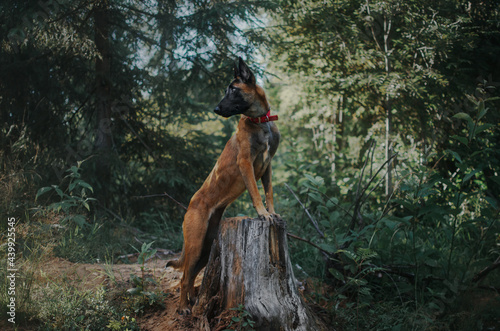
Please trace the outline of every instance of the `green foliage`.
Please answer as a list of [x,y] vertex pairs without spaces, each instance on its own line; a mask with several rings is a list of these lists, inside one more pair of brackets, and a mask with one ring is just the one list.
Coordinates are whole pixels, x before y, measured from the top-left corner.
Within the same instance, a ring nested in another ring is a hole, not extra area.
[[[273,64],[273,73],[280,75],[281,80],[273,80],[273,102],[287,118],[293,119],[282,130],[283,136],[289,137],[280,148],[290,165],[294,163],[337,181],[337,185],[342,186],[342,181],[356,176],[366,152],[374,141],[377,150],[372,155],[375,168],[385,161],[385,147],[390,143],[394,152],[426,162],[436,148],[441,151],[451,135],[452,109],[468,110],[464,96],[481,80],[483,93],[494,93],[498,74],[496,67],[487,64],[482,60],[498,52],[498,33],[489,33],[498,23],[499,6],[491,2],[470,12],[465,9],[465,2],[403,1],[341,1],[324,3],[315,1],[283,1],[276,19],[281,23],[270,27],[269,32],[275,40],[272,50],[281,59]],[[487,112],[490,123],[495,123],[496,115]],[[385,130],[390,116],[389,133]],[[494,47],[488,38],[497,41]],[[472,49],[471,40],[478,41]]]
[[59,200],[49,203],[47,207],[42,208],[39,217],[44,218],[54,218],[59,224],[51,226],[57,230],[59,239],[54,249],[55,255],[77,262],[103,260],[123,248],[126,244],[126,238],[118,239],[113,238],[113,233],[116,232],[115,225],[106,220],[95,217],[93,221],[89,219],[92,213],[91,205],[97,201],[90,196],[94,191],[92,186],[82,179],[82,163],[78,161],[77,166],[73,166],[67,170],[69,174],[64,177],[60,185],[39,188],[35,198],[39,203],[42,197],[48,201]]
[[[54,286],[47,289],[42,289],[38,295],[42,295],[43,300],[40,301],[37,317],[43,323],[39,329],[44,330],[79,329],[89,330],[104,329],[111,326],[115,328],[112,330],[139,330],[136,320],[127,316],[122,319],[120,312],[111,303],[106,297],[106,292],[103,288],[96,291],[80,291],[76,289],[71,290],[62,287],[57,290]],[[115,321],[120,321],[119,324]]]
[[[401,179],[398,184],[398,188],[391,200],[378,202],[370,196],[377,194],[377,181],[363,179],[364,167],[350,196],[345,203],[328,196],[336,190],[327,186],[324,178],[307,174],[299,181],[301,196],[305,196],[310,217],[290,215],[292,221],[298,223],[292,225],[291,232],[308,233],[329,255],[325,270],[321,267],[308,265],[313,260],[302,255],[305,248],[299,248],[297,253],[292,247],[293,261],[303,261],[306,273],[318,275],[325,271],[336,286],[335,291],[328,298],[336,306],[340,304],[355,308],[359,315],[352,323],[366,323],[362,328],[371,328],[374,321],[370,316],[382,313],[371,308],[376,298],[383,298],[389,305],[398,305],[414,315],[415,321],[396,319],[391,327],[430,325],[432,315],[448,313],[447,308],[462,300],[461,296],[475,287],[478,280],[483,279],[482,270],[496,261],[499,252],[496,248],[500,229],[498,221],[498,200],[493,193],[498,187],[487,183],[495,183],[497,178],[494,170],[500,163],[500,148],[490,142],[499,134],[498,128],[486,122],[484,115],[488,105],[494,100],[470,98],[475,110],[469,114],[461,113],[454,118],[461,122],[446,151],[435,156],[437,162],[450,159],[455,167],[452,171],[437,171],[435,167],[418,166],[401,163],[400,168]],[[494,320],[486,315],[480,318],[487,324]],[[491,284],[498,284],[498,277],[489,277]],[[334,310],[336,316],[344,318],[342,312]],[[484,173],[493,174],[492,178]]]
[[[499,34],[491,31],[498,27],[500,8],[498,3],[488,1],[470,11],[464,2],[370,1],[319,2],[315,1],[283,1],[275,18],[280,22],[267,30],[275,40],[271,51],[279,58],[271,68],[281,79],[271,81],[271,100],[290,121],[282,127],[281,164],[285,171],[274,171],[300,197],[296,200],[288,191],[277,188],[279,210],[289,222],[290,232],[298,234],[324,249],[321,255],[312,245],[291,241],[290,247],[297,275],[323,277],[336,287],[329,293],[312,293],[317,302],[329,302],[334,320],[341,320],[339,328],[376,329],[402,329],[449,328],[450,307],[460,300],[464,291],[474,289],[479,279],[490,284],[498,284],[498,277],[480,273],[498,257],[498,170],[500,166],[498,118],[498,90],[496,60],[489,61],[498,51]],[[395,191],[387,196],[382,192],[388,144],[392,149]],[[349,314],[337,307],[356,308],[356,315]],[[393,309],[400,317],[390,316]]]
[[69,183],[66,191],[64,191],[57,185],[53,185],[50,187],[43,187],[39,189],[36,195],[35,200],[39,198],[42,195],[52,191],[56,192],[60,199],[58,202],[54,202],[47,206],[46,211],[47,212],[53,211],[57,213],[63,212],[64,216],[60,221],[61,224],[65,224],[69,221],[74,223],[81,227],[87,226],[86,215],[80,213],[84,208],[88,212],[90,212],[90,206],[89,202],[97,200],[96,199],[89,197],[89,192],[94,192],[93,188],[88,183],[81,179],[80,168],[82,162],[78,162],[77,166],[73,166],[65,172],[70,172],[64,179],[69,179]]
[[136,249],[139,254],[138,259],[138,263],[141,264],[141,277],[131,273],[131,280],[134,287],[127,290],[127,293],[137,297],[139,299],[134,301],[133,306],[133,310],[136,315],[144,312],[145,308],[158,305],[164,308],[164,301],[166,294],[161,291],[152,291],[148,290],[148,285],[158,285],[155,279],[151,277],[146,277],[146,269],[145,265],[146,261],[155,255],[157,251],[156,249],[151,249],[152,242],[148,244],[144,243],[143,244],[140,251]]
[[[180,222],[176,222],[177,213],[169,213],[163,208],[153,209],[141,212],[132,223],[134,226],[138,226],[145,231],[140,237],[144,241],[148,241],[152,239],[156,242],[158,247],[167,247],[173,250],[178,250],[182,249],[182,227]],[[178,217],[182,220],[182,213]]]
[[135,318],[127,316],[121,316],[123,317],[119,320],[113,320],[115,319],[110,320],[110,322],[106,327],[111,330],[113,331],[128,330],[134,330],[135,325],[136,321]]
[[232,311],[236,311],[239,315],[232,317],[231,321],[228,327],[225,331],[235,330],[242,331],[250,331],[254,330],[255,322],[252,318],[251,314],[245,309],[244,305],[240,304],[237,308],[231,308]]
[[[35,169],[38,159],[33,156],[37,154],[38,147],[31,143],[26,132],[26,127],[21,127],[18,132],[15,126],[0,129],[0,143],[2,147],[0,150],[0,183],[2,191],[0,195],[0,212],[4,215],[14,216],[20,218],[24,216],[27,210],[33,206],[34,195],[41,182],[41,177]],[[7,227],[7,222],[0,222],[0,230],[5,231]]]

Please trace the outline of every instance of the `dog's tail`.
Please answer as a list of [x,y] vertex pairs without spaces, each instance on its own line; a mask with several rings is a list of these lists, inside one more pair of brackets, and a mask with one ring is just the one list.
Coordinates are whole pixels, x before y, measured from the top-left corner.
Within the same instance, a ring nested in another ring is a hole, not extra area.
[[184,260],[184,253],[185,251],[184,246],[183,244],[182,252],[180,258],[176,260],[172,260],[168,261],[165,267],[165,268],[172,267],[175,269],[179,269],[183,264]]

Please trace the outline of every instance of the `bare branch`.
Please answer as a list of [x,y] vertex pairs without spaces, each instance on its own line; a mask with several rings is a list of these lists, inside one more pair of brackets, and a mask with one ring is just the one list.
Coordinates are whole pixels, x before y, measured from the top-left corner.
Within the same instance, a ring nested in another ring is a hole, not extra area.
[[472,281],[477,283],[478,282],[488,275],[490,272],[500,267],[500,256],[499,256],[494,263],[487,267],[482,270],[473,277]]
[[171,200],[173,201],[182,208],[187,211],[187,207],[183,204],[168,194],[166,193],[162,193],[164,194],[157,194],[141,196],[133,196],[132,198],[138,199],[145,198],[162,197],[166,196],[167,197]]
[[286,188],[288,189],[299,203],[306,213],[310,220],[313,225],[318,233],[324,238],[325,237],[324,233],[320,230],[318,225],[316,221],[312,216],[308,210],[303,204],[298,197],[289,186],[285,183]]
[[322,253],[328,257],[330,257],[332,253],[327,251],[323,249],[317,245],[308,240],[290,233],[288,232],[287,231],[287,236],[291,238],[305,242],[321,251]]

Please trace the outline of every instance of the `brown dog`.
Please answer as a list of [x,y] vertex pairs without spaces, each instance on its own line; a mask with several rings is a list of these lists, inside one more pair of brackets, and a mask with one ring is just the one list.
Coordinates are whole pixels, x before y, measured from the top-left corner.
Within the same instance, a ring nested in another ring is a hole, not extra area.
[[[247,189],[250,195],[255,209],[260,217],[270,221],[275,213],[273,200],[271,160],[277,149],[281,135],[273,122],[278,116],[270,116],[270,108],[263,90],[260,86],[256,85],[255,77],[243,60],[239,57],[239,65],[235,67],[234,79],[227,89],[224,97],[214,110],[217,114],[226,117],[241,114],[236,132],[227,143],[216,164],[202,186],[194,195],[191,200],[183,222],[184,245],[180,259],[168,262],[167,266],[182,269],[181,290],[179,308],[179,314],[189,314],[188,299],[194,304],[194,280],[202,268],[207,264],[212,243],[218,233],[219,222],[226,207],[240,196]],[[260,178],[264,186],[267,211],[264,206],[257,185]]]

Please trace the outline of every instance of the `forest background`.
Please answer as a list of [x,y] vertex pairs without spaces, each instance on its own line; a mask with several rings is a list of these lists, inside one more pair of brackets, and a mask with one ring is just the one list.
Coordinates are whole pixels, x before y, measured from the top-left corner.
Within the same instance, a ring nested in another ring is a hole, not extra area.
[[[16,218],[17,264],[28,265],[49,253],[74,262],[117,262],[118,257],[134,252],[133,246],[154,242],[145,248],[181,250],[183,207],[204,180],[239,120],[218,118],[212,111],[232,78],[232,68],[239,55],[246,60],[265,89],[283,139],[273,164],[276,209],[288,223],[288,232],[305,240],[288,239],[297,278],[308,282],[304,295],[336,329],[408,329],[481,330],[499,326],[500,252],[500,111],[500,3],[493,0],[450,1],[412,0],[263,1],[7,0],[1,2],[0,93],[0,192],[2,263],[7,261],[8,218]],[[20,323],[33,323],[49,329],[56,319],[65,327],[89,327],[84,315],[61,319],[40,312],[45,303],[35,298],[36,288],[28,274],[21,273],[17,311]],[[244,195],[228,209],[225,216],[255,215],[248,196]],[[1,268],[2,317],[7,316],[7,273]],[[80,304],[89,298],[70,292]],[[109,315],[93,322],[109,325]]]

